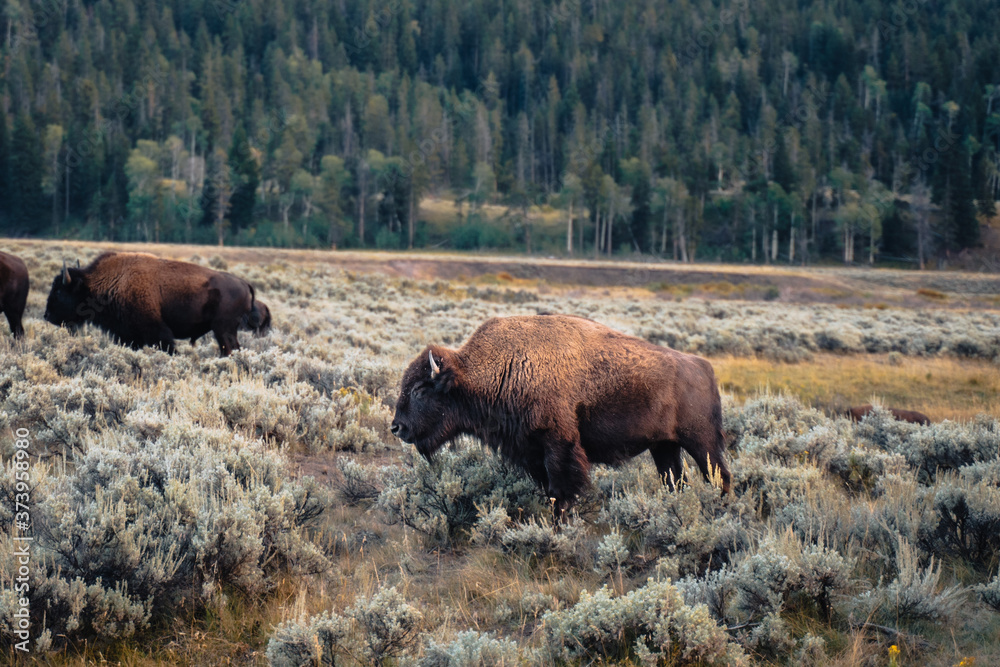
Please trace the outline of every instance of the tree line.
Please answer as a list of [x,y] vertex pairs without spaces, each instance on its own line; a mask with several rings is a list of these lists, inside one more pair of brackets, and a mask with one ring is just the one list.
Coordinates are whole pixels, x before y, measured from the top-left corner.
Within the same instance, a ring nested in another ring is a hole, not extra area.
[[[366,0],[328,3],[316,0],[1,0],[4,122],[0,124],[0,232],[5,235],[289,246],[501,248],[579,254],[649,253],[686,261],[701,258],[756,262],[888,259],[918,263],[979,243],[981,223],[995,216],[1000,180],[1000,13],[988,2],[779,0],[688,0],[684,2],[581,0]],[[419,205],[429,195],[458,200],[462,212],[452,223],[427,224]],[[558,210],[560,225],[540,224],[540,211]],[[504,215],[487,214],[487,204],[503,206]]]

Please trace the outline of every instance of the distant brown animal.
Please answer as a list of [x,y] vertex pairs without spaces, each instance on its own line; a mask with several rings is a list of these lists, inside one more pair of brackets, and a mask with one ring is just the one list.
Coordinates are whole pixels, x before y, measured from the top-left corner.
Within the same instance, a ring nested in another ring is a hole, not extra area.
[[[896,420],[903,421],[925,425],[931,424],[931,420],[921,412],[915,411],[892,408],[885,408]],[[843,411],[843,415],[849,417],[852,421],[857,422],[861,421],[864,417],[873,411],[874,407],[870,404],[853,407]]]
[[561,315],[540,315],[488,319],[458,350],[432,345],[422,351],[404,373],[391,430],[401,439],[414,445],[427,460],[445,443],[462,434],[470,434],[524,470],[554,501],[557,520],[588,483],[591,464],[620,464],[649,449],[660,475],[672,487],[682,476],[681,449],[689,453],[707,479],[711,468],[717,469],[727,493],[732,479],[724,457],[721,404],[713,368],[706,360],[646,342],[584,318]]
[[244,280],[233,275],[189,263],[162,259],[150,254],[108,252],[99,256],[86,268],[64,268],[53,281],[45,312],[45,319],[54,324],[76,328],[89,321],[113,335],[119,341],[136,349],[150,344],[173,354],[176,339],[190,338],[193,342],[210,331],[215,335],[222,357],[240,348],[237,333],[242,321],[255,320],[254,328],[260,328],[259,309],[256,305],[254,288]]
[[240,330],[249,330],[257,337],[264,336],[269,332],[271,325],[271,316],[270,311],[267,305],[259,300],[255,300],[250,312],[245,315],[241,320],[240,325]]
[[22,319],[26,304],[29,288],[29,280],[27,268],[21,259],[8,253],[0,252],[0,312],[5,314],[12,333],[15,339],[22,337],[24,333]]

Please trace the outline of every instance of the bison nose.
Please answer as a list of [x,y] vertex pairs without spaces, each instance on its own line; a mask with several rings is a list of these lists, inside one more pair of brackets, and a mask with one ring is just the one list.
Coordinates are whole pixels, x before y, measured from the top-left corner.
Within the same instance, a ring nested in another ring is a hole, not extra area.
[[400,429],[400,428],[399,424],[394,421],[395,422],[392,422],[390,430],[393,435],[397,435]]

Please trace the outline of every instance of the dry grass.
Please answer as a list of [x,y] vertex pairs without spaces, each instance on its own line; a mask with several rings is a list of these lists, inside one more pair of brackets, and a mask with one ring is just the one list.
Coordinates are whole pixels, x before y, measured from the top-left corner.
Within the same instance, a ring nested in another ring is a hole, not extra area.
[[721,389],[741,400],[757,393],[763,388],[790,393],[809,405],[828,410],[834,410],[872,402],[874,397],[888,406],[922,411],[933,420],[965,420],[983,412],[1000,418],[1000,370],[991,362],[945,358],[899,358],[891,363],[887,355],[816,355],[811,361],[789,364],[758,359],[726,357],[711,360],[717,374]]

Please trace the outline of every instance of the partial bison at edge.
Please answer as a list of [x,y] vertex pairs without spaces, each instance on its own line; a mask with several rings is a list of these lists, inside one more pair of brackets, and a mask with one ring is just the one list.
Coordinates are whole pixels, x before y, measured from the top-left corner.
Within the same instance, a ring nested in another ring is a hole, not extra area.
[[619,464],[649,449],[660,474],[670,486],[682,476],[681,449],[688,452],[708,479],[710,467],[717,468],[727,493],[731,478],[724,456],[721,404],[713,369],[706,360],[646,342],[582,317],[559,315],[492,318],[478,328],[458,351],[433,345],[425,349],[405,370],[391,430],[401,439],[414,445],[427,460],[445,443],[462,434],[472,435],[526,471],[554,500],[557,521],[588,483],[591,464]]
[[5,314],[14,338],[21,338],[24,334],[22,319],[26,304],[29,288],[29,278],[26,266],[20,258],[0,251],[0,312]]
[[175,350],[175,340],[189,338],[193,342],[210,331],[215,335],[222,357],[240,348],[236,332],[241,325],[261,329],[264,312],[256,304],[254,288],[244,280],[231,274],[184,262],[161,259],[151,254],[107,252],[99,256],[86,268],[66,268],[54,279],[43,318],[50,323],[76,328],[89,321],[111,334],[120,342],[135,349],[150,345],[173,354]]

